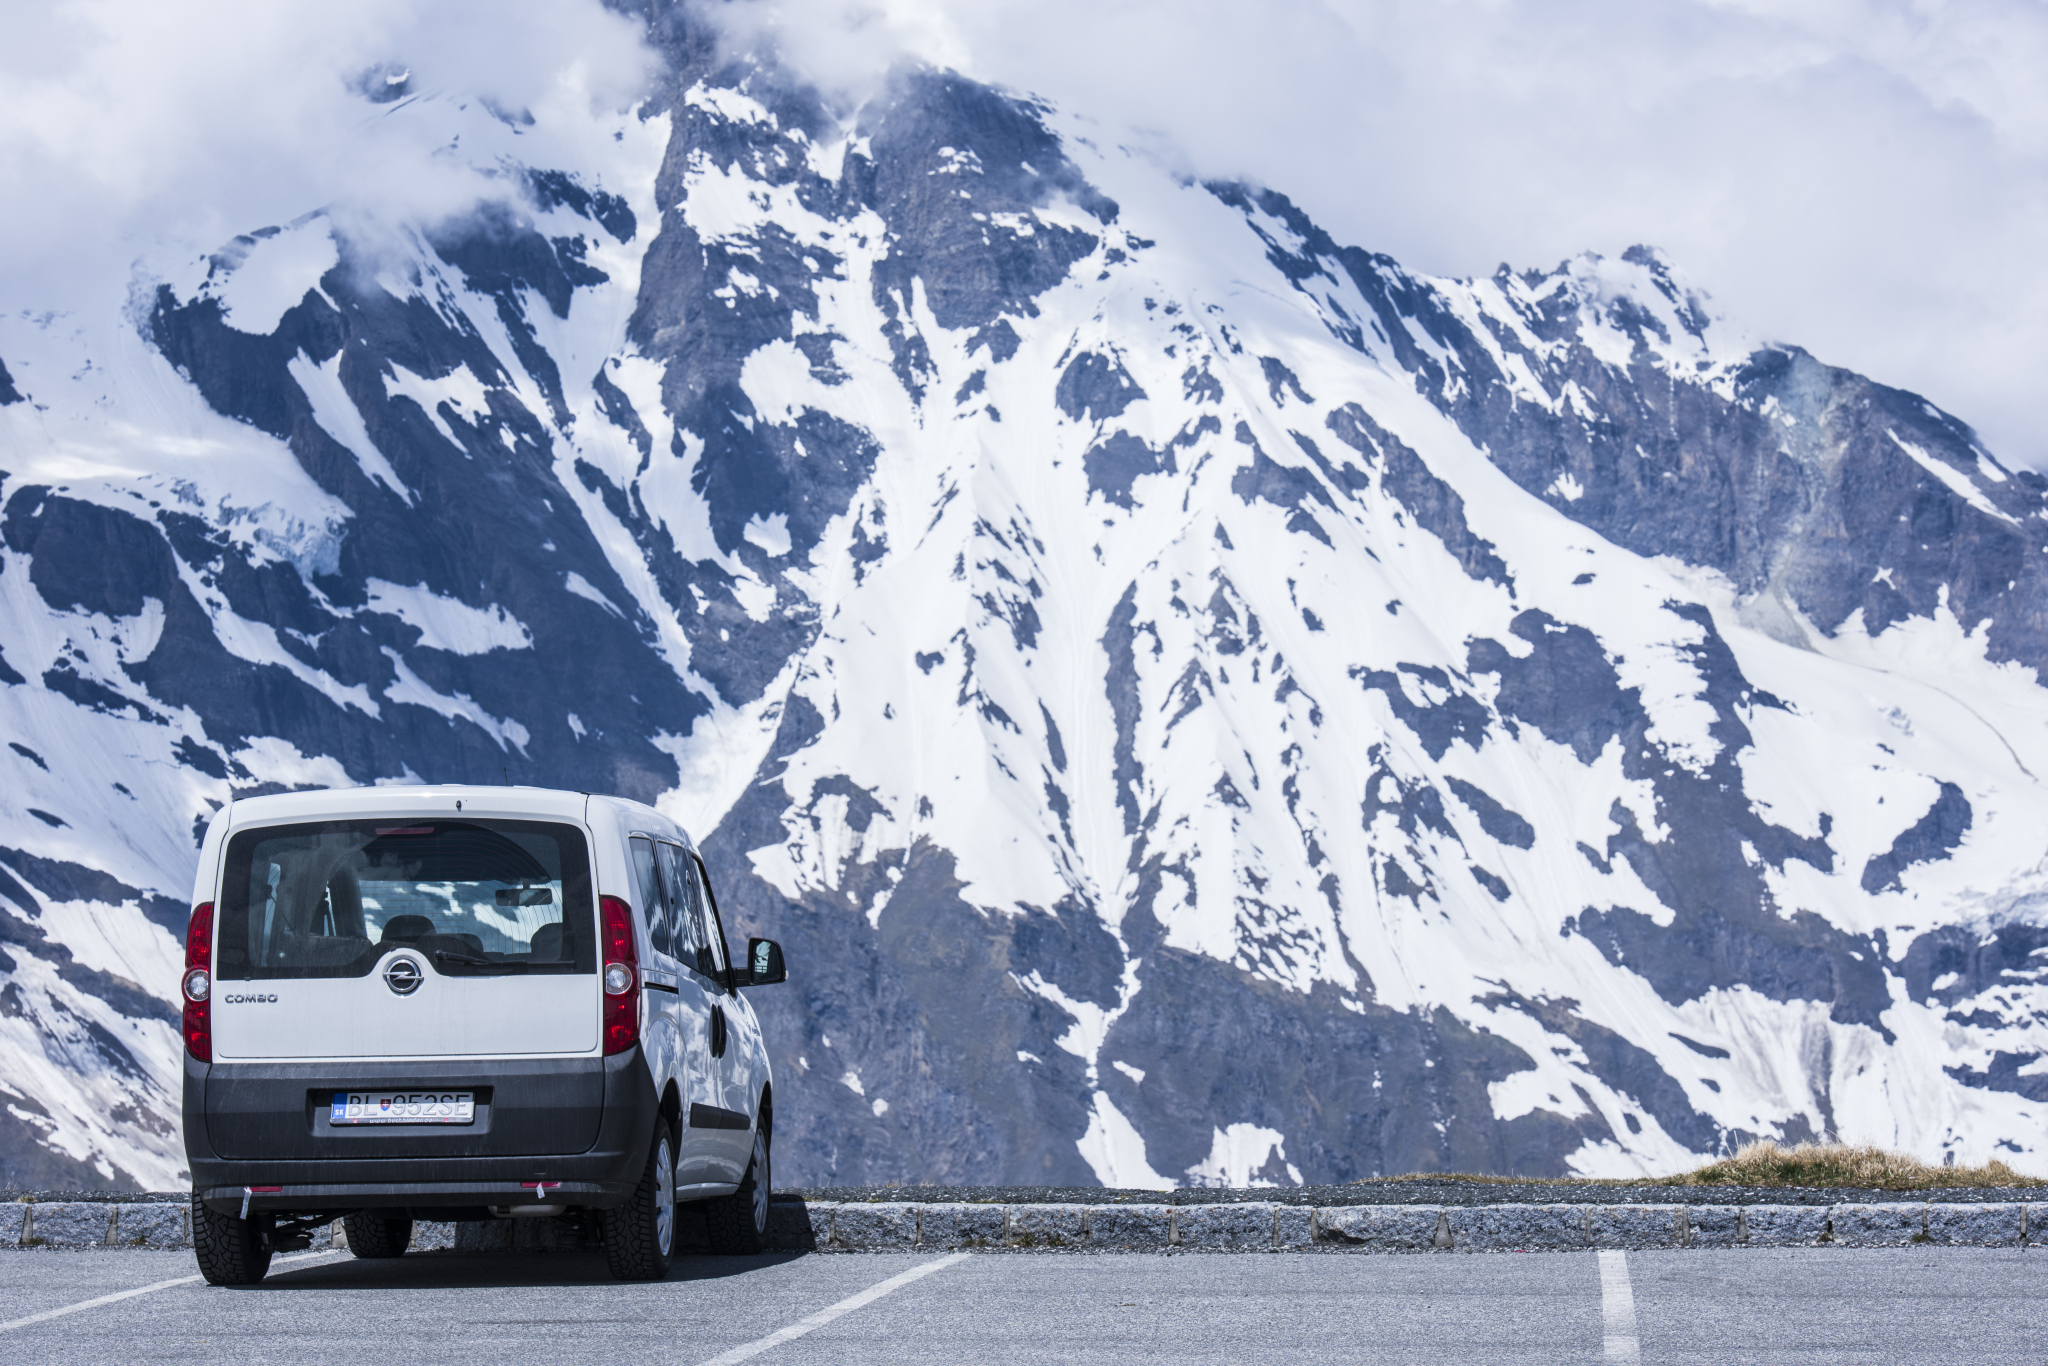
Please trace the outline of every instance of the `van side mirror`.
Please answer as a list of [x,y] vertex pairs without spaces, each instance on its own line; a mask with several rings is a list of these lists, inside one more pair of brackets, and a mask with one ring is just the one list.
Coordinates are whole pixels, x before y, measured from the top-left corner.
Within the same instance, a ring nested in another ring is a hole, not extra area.
[[786,971],[782,949],[776,941],[759,938],[749,938],[746,968],[740,976],[739,986],[756,986],[778,984],[786,981]]

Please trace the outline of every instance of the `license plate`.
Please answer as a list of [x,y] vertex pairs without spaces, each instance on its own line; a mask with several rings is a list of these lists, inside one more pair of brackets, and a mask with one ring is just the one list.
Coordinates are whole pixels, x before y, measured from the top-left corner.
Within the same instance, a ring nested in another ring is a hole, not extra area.
[[421,1124],[468,1124],[474,1121],[474,1095],[468,1091],[418,1091],[372,1090],[361,1092],[339,1091],[333,1093],[329,1123],[336,1125]]

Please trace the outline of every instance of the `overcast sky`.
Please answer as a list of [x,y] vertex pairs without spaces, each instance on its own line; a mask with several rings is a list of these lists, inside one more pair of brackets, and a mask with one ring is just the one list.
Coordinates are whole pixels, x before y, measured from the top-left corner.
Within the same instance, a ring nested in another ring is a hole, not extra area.
[[[882,0],[704,0],[738,43],[772,35],[798,67],[854,96],[907,56],[1051,98],[1198,174],[1253,178],[1291,195],[1339,239],[1383,251],[1424,272],[1465,275],[1654,243],[1746,328],[1918,392],[1969,420],[2008,463],[2048,466],[2048,429],[2035,414],[2048,335],[2048,5],[2038,0]],[[347,80],[377,60],[412,64],[424,85],[477,89],[516,105],[629,99],[647,69],[627,27],[590,0],[364,0],[318,8],[255,0],[0,0],[0,308],[61,307],[92,272],[125,271],[138,239],[210,245],[334,200],[379,203],[385,213],[440,213],[485,189],[436,172],[429,148],[404,145],[347,90]]]

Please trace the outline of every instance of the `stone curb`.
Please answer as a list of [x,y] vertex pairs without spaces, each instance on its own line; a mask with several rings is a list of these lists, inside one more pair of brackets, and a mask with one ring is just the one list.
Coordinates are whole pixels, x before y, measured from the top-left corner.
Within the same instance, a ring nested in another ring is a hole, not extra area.
[[[771,1205],[770,1244],[781,1251],[851,1252],[937,1250],[1269,1252],[1288,1251],[1362,1252],[1511,1251],[1704,1247],[1915,1246],[2027,1247],[2048,1244],[2048,1203],[1765,1205],[1555,1205],[1307,1207],[1256,1202],[1206,1205],[950,1204],[900,1202],[818,1203],[779,1200]],[[0,1247],[190,1248],[189,1210],[184,1204],[63,1201],[0,1201]],[[553,1221],[500,1221],[488,1224],[416,1223],[412,1251],[518,1252],[558,1250]],[[316,1245],[346,1247],[339,1220],[315,1236]]]
[[1005,1248],[1044,1251],[1326,1251],[1393,1252],[1837,1246],[1878,1247],[1924,1245],[2018,1247],[2048,1244],[2048,1204],[1844,1204],[1829,1206],[1559,1205],[1301,1207],[1257,1202],[1195,1206],[779,1202],[771,1206],[771,1241],[781,1251],[847,1252]]
[[[188,1249],[192,1246],[188,1204],[162,1202],[0,1201],[0,1248],[39,1248]],[[458,1247],[458,1232],[471,1226],[456,1224],[417,1222],[410,1250],[419,1251],[452,1250]],[[339,1220],[313,1234],[315,1247],[346,1247]]]
[[189,1208],[181,1204],[150,1203],[68,1202],[0,1202],[0,1246],[27,1247],[71,1247],[190,1248]]

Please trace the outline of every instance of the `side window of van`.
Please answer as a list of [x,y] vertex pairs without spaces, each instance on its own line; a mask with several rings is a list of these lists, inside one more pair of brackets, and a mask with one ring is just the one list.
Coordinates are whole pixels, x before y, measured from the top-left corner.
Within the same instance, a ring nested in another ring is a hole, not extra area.
[[708,961],[705,971],[722,982],[727,980],[728,955],[721,922],[707,872],[699,859],[692,855],[690,861],[693,880],[699,890],[698,898],[707,946],[702,953]]
[[670,946],[672,918],[668,913],[656,869],[656,858],[652,841],[645,837],[630,838],[629,844],[636,883],[654,947],[660,952],[672,953]]
[[698,968],[702,944],[700,918],[695,908],[696,896],[686,871],[687,857],[679,846],[664,842],[657,845],[664,884],[669,888],[672,907],[673,947],[670,951],[688,967]]

